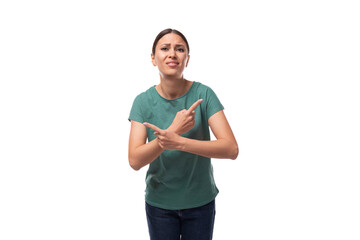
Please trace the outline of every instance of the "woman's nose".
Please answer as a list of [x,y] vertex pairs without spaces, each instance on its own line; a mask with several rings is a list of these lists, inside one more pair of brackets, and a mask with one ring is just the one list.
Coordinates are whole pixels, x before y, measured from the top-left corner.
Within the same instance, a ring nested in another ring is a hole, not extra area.
[[169,52],[169,56],[171,57],[175,57],[176,55],[175,54],[175,50],[174,49],[170,49]]

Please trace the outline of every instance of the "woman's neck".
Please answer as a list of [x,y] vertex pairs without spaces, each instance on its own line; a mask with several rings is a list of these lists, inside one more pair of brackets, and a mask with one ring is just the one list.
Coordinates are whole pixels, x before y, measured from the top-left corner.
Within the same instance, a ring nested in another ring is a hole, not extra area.
[[179,97],[185,94],[189,89],[191,85],[191,82],[183,78],[183,76],[180,78],[167,78],[160,75],[160,84],[155,87],[159,94],[163,97],[169,99],[174,99]]

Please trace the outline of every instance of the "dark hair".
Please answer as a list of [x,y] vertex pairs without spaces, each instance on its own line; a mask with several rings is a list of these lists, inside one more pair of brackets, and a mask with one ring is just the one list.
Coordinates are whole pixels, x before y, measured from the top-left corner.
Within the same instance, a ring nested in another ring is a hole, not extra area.
[[155,49],[158,42],[163,36],[170,33],[174,33],[178,35],[183,39],[186,44],[187,50],[188,48],[188,54],[190,51],[189,45],[186,38],[182,33],[177,30],[169,28],[160,32],[155,39],[154,43],[153,44],[152,50],[152,54],[155,55]]

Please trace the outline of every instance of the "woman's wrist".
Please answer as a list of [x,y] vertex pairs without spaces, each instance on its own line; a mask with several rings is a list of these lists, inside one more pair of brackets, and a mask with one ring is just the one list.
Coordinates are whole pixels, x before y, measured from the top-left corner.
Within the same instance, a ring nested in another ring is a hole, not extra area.
[[182,133],[179,131],[180,130],[175,127],[171,125],[166,129],[166,131],[170,131],[175,133],[179,135]]
[[179,135],[178,142],[178,150],[181,151],[185,151],[186,147],[186,144],[188,139],[189,138],[183,137]]

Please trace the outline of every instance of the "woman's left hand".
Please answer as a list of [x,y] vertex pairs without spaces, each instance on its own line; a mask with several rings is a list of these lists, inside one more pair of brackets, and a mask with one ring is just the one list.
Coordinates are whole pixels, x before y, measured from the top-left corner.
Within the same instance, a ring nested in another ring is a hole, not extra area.
[[148,123],[143,123],[145,126],[155,131],[153,134],[157,136],[159,145],[162,149],[171,150],[180,150],[182,149],[183,141],[183,137],[173,131],[169,130],[164,130],[152,124]]
[[195,110],[203,101],[202,99],[198,99],[189,109],[184,109],[178,112],[173,120],[172,124],[169,126],[167,130],[170,130],[180,135],[185,133],[194,128],[195,122]]

